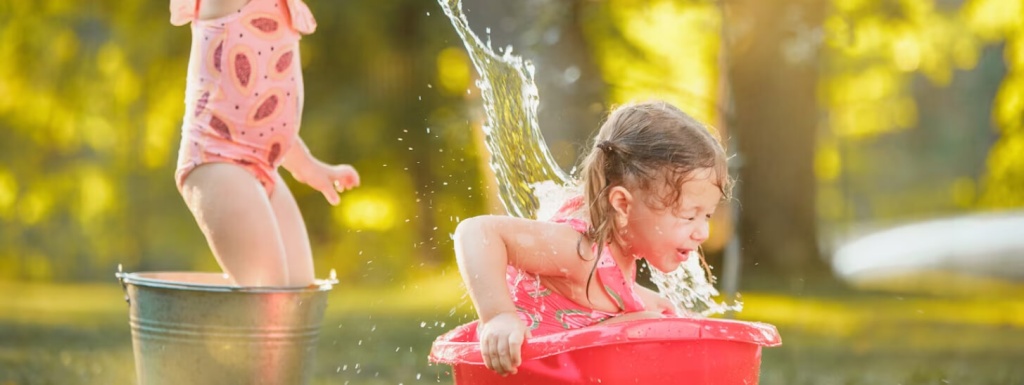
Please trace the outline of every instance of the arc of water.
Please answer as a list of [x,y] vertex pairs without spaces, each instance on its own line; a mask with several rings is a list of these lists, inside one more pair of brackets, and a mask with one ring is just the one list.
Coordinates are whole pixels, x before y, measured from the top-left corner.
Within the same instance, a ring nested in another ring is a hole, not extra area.
[[526,218],[535,218],[541,204],[534,190],[536,186],[549,181],[566,188],[576,184],[571,176],[558,166],[544,141],[537,118],[539,95],[534,80],[534,68],[531,63],[513,54],[509,46],[501,57],[471,31],[466,18],[462,11],[460,0],[438,0],[445,14],[450,20],[464,43],[474,66],[480,77],[476,84],[480,90],[487,118],[484,129],[486,146],[490,154],[490,165],[496,176],[501,202],[510,215]]
[[[526,218],[537,218],[539,211],[553,211],[549,206],[542,210],[542,204],[555,205],[577,190],[578,183],[556,164],[542,136],[537,118],[539,95],[534,80],[534,68],[531,63],[511,53],[511,47],[507,48],[502,56],[497,55],[488,44],[484,44],[470,29],[459,0],[438,0],[448,18],[461,38],[480,77],[476,83],[481,93],[487,119],[484,129],[486,146],[490,154],[490,166],[497,178],[500,200],[510,215]],[[719,304],[712,298],[718,294],[695,256],[671,273],[653,272],[652,277],[662,296],[670,300],[683,314],[704,315],[741,310],[741,302],[730,305]]]

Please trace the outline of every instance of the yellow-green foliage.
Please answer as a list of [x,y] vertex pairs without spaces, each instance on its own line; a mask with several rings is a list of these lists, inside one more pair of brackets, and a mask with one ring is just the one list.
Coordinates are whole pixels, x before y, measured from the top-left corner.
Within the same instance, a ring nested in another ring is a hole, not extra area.
[[[203,238],[177,192],[173,179],[179,141],[191,28],[171,26],[166,1],[110,0],[79,2],[0,0],[0,237],[0,279],[109,279],[119,263],[127,270],[213,270],[218,268]],[[426,16],[437,5],[426,2],[310,2],[320,23],[317,33],[302,38],[306,97],[301,135],[318,158],[331,163],[353,163],[361,173],[364,187],[345,194],[339,207],[330,207],[318,192],[288,180],[309,227],[319,277],[334,267],[342,280],[383,282],[452,262],[449,236],[459,219],[482,211],[481,181],[477,174],[477,149],[463,102],[470,83],[470,67],[445,18]],[[415,15],[422,31],[407,36],[404,29],[390,27],[397,10]]]

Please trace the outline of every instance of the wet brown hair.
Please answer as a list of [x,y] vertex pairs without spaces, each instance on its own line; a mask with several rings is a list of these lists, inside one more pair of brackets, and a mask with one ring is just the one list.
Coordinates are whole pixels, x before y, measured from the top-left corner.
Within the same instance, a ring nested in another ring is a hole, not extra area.
[[591,225],[587,237],[598,245],[598,256],[606,243],[616,239],[620,229],[613,219],[614,209],[607,197],[612,187],[622,186],[632,191],[644,191],[645,203],[653,208],[666,209],[674,208],[682,193],[682,184],[692,177],[692,172],[701,169],[710,169],[716,185],[727,200],[730,194],[732,184],[727,171],[727,155],[716,133],[703,124],[674,106],[661,100],[622,105],[611,112],[594,139],[592,148],[581,164],[581,174],[584,193],[584,206]]

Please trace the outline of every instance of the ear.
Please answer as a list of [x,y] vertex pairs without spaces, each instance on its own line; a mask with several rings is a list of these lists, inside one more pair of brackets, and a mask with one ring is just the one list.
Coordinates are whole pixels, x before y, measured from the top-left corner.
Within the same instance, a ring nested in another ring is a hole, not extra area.
[[629,214],[633,204],[633,196],[627,189],[621,186],[616,186],[611,188],[608,194],[609,202],[615,212],[615,216],[613,219],[615,220],[618,227],[624,227],[628,222]]

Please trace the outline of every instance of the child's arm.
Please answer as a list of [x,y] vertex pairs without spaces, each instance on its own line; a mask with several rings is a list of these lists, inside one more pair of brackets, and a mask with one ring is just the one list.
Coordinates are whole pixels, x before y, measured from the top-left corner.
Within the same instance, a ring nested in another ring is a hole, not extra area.
[[599,324],[604,325],[646,319],[656,319],[665,318],[665,314],[654,311],[645,310],[645,311],[632,312],[619,315],[613,317],[600,322]]
[[644,286],[634,283],[635,290],[641,298],[645,307],[645,311],[651,312],[667,316],[673,316],[677,315],[675,308],[671,302],[658,294],[658,293]]
[[[583,286],[590,267],[576,252],[579,234],[568,225],[502,216],[482,216],[464,220],[457,227],[454,238],[456,256],[460,270],[480,319],[478,334],[485,365],[501,375],[514,373],[521,362],[521,345],[529,335],[526,325],[520,320],[505,280],[506,267],[511,264],[528,273],[560,279]],[[589,243],[585,241],[579,248],[587,253],[586,258],[592,261]]]
[[607,324],[631,321],[634,320],[664,318],[670,316],[676,316],[676,312],[671,302],[661,296],[656,292],[634,282],[634,289],[641,299],[644,304],[645,309],[640,311],[625,313],[610,318],[601,322],[601,324]]
[[297,138],[295,143],[285,155],[282,165],[299,181],[321,192],[331,205],[337,205],[340,200],[338,193],[358,186],[360,182],[358,172],[351,166],[346,164],[338,165],[329,165],[315,158],[301,138]]

